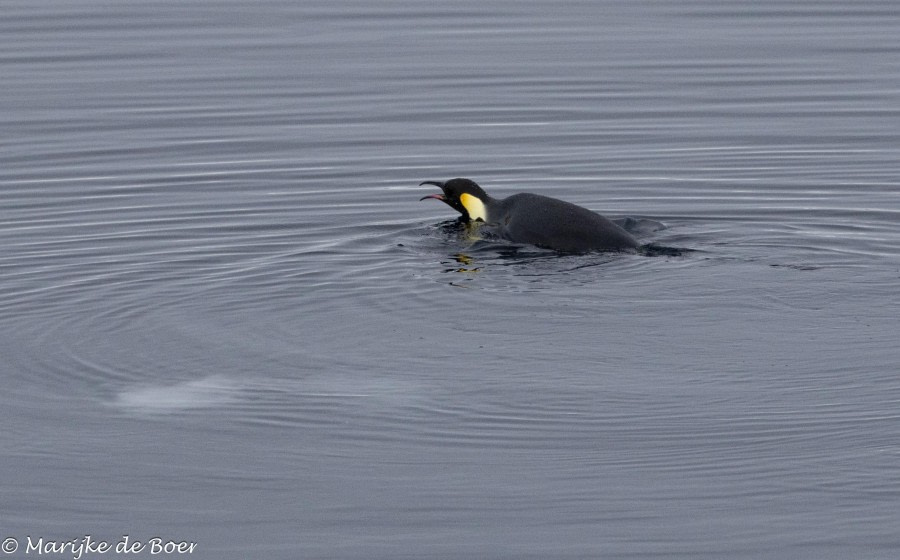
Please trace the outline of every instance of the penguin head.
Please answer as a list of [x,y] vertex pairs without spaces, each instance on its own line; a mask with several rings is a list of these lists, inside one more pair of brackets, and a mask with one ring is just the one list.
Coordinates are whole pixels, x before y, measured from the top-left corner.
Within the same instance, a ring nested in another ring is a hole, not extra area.
[[463,219],[467,221],[481,221],[486,222],[488,219],[486,206],[491,199],[479,185],[469,179],[463,178],[456,178],[445,182],[429,181],[422,182],[419,186],[428,184],[440,187],[444,193],[427,195],[419,200],[423,200],[431,198],[441,200],[462,214]]

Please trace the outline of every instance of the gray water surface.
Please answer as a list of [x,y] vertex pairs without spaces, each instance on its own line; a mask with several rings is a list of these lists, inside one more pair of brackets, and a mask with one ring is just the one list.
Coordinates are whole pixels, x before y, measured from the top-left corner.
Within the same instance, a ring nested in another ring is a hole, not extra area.
[[[22,559],[27,536],[48,540],[154,538],[198,543],[192,558],[896,558],[900,552],[900,296],[900,11],[894,2],[345,2],[39,2],[5,1],[0,30],[0,537],[17,539]],[[462,239],[445,226],[454,214],[418,182],[470,176],[496,197],[526,190],[569,200],[614,217],[663,221],[667,229],[643,233],[641,241],[692,250],[681,256],[569,255]]]

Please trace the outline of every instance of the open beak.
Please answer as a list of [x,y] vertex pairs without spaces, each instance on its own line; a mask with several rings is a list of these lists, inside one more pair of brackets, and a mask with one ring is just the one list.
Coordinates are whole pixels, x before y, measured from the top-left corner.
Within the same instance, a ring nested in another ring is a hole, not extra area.
[[[447,200],[444,194],[431,194],[425,196],[420,199],[420,201],[427,199],[436,199],[442,201],[446,203]],[[437,186],[443,189],[444,183],[435,181],[425,181],[421,183],[420,182],[420,186],[427,185],[432,185]]]

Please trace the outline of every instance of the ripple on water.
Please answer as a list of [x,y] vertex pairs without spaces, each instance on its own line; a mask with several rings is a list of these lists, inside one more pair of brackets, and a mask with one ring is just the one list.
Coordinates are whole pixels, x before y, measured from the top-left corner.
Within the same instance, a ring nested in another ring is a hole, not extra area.
[[[209,557],[291,557],[524,556],[574,558],[640,556],[696,558],[874,556],[896,557],[898,481],[897,289],[900,222],[897,209],[898,12],[891,2],[481,2],[472,3],[342,2],[42,2],[6,0],[0,20],[0,130],[0,354],[4,528],[13,533],[117,535],[122,530],[190,528]],[[504,244],[469,244],[440,226],[453,211],[419,202],[419,181],[469,176],[498,197],[526,190],[571,201],[612,217],[643,216],[668,225],[641,240],[693,250],[682,256],[562,255]]]

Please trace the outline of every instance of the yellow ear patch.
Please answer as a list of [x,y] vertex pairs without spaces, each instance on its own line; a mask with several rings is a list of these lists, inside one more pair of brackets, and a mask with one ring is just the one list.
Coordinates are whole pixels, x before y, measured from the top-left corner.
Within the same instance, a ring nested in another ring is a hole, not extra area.
[[466,210],[471,221],[480,220],[487,223],[487,212],[484,203],[478,198],[473,195],[466,193],[462,193],[460,196],[460,202]]

